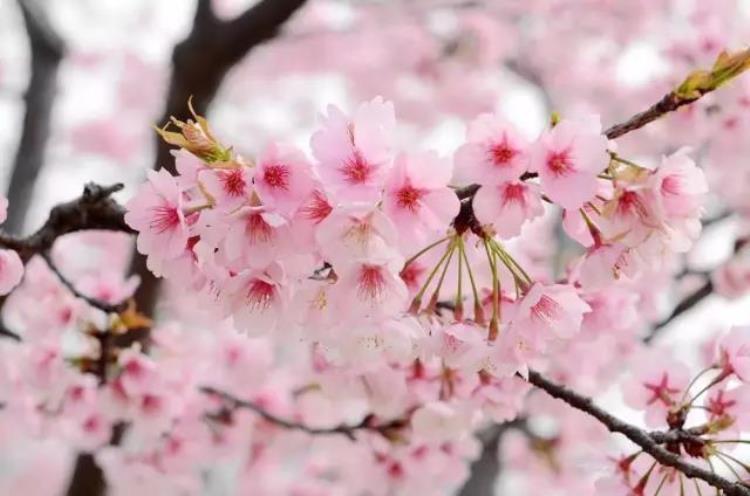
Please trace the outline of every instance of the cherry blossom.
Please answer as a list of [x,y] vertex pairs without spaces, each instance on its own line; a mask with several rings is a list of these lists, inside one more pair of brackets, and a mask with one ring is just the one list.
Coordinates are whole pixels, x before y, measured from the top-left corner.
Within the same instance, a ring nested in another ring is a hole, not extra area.
[[542,191],[551,199],[567,209],[576,209],[594,198],[598,187],[597,175],[607,166],[608,159],[607,152],[608,141],[601,133],[601,126],[598,116],[589,116],[578,120],[562,120],[551,129],[545,132],[531,148],[529,169],[539,173]]

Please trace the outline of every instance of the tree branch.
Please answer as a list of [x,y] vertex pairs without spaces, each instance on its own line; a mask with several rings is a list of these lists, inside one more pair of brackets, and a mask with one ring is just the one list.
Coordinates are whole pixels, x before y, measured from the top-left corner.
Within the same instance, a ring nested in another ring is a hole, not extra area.
[[[172,57],[173,68],[167,96],[167,102],[160,122],[167,122],[173,116],[181,120],[191,119],[187,103],[191,98],[193,106],[198,113],[205,115],[228,71],[254,48],[275,37],[285,22],[305,4],[306,0],[261,0],[233,20],[223,21],[217,18],[211,6],[211,0],[198,0],[192,29],[187,38],[175,46]],[[141,283],[135,297],[137,307],[149,315],[153,315],[159,291],[159,280],[147,269],[145,257],[135,253],[130,272],[140,276]],[[169,145],[157,136],[156,141],[157,152],[153,169],[165,168],[174,174],[175,168]]]
[[219,398],[230,410],[223,412],[213,418],[220,419],[225,418],[227,413],[237,409],[246,409],[255,413],[267,421],[284,429],[301,431],[311,435],[344,435],[352,441],[356,440],[355,433],[359,431],[371,431],[390,439],[394,432],[406,425],[405,421],[397,419],[384,424],[374,424],[374,416],[368,415],[360,422],[356,424],[343,424],[329,428],[321,428],[311,427],[299,422],[285,419],[269,412],[255,403],[237,398],[230,394],[211,387],[203,387],[199,389],[204,393]]
[[669,436],[661,438],[632,425],[622,421],[595,405],[590,398],[583,396],[564,386],[555,383],[547,379],[537,372],[530,371],[528,381],[535,386],[543,390],[553,397],[561,400],[570,406],[591,416],[603,424],[610,432],[622,434],[661,464],[676,469],[689,478],[694,479],[699,479],[722,491],[728,496],[750,496],[750,487],[743,484],[731,481],[712,472],[686,462],[678,455],[661,446],[659,442],[668,442]]
[[111,198],[112,194],[122,189],[123,184],[117,184],[110,186],[105,186],[89,183],[84,188],[83,194],[78,198],[56,206],[52,209],[46,222],[34,233],[25,237],[17,237],[0,231],[0,247],[15,250],[24,262],[28,261],[33,255],[44,253],[51,249],[56,239],[66,234],[84,230],[105,230],[136,234],[124,221],[124,208]]
[[644,343],[649,344],[661,331],[665,327],[682,314],[689,310],[713,293],[713,283],[709,277],[704,284],[685,297],[677,304],[669,315],[654,325],[650,333],[642,339]]
[[25,96],[26,105],[20,139],[13,166],[7,195],[9,202],[8,217],[4,224],[6,230],[17,233],[21,230],[32,199],[33,188],[44,161],[45,148],[50,132],[51,113],[56,93],[57,72],[64,53],[64,44],[50,24],[44,11],[37,2],[30,0],[18,0],[30,44],[30,77]]
[[127,300],[117,304],[113,304],[94,298],[88,296],[80,292],[75,286],[59,269],[52,259],[49,252],[42,252],[41,256],[45,261],[52,272],[56,275],[58,279],[75,297],[83,300],[88,304],[106,313],[120,313],[126,309],[128,305]]

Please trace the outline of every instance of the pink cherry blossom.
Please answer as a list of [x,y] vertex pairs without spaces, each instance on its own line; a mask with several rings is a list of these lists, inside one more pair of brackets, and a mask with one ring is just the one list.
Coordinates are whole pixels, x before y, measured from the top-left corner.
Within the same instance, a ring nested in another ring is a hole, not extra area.
[[521,229],[526,222],[542,215],[544,211],[539,192],[535,185],[516,180],[493,184],[486,184],[479,189],[473,199],[474,210],[478,220],[484,224],[491,225],[496,233],[502,238],[512,238],[521,233]]
[[717,342],[717,352],[716,350],[718,364],[727,372],[736,374],[741,380],[746,382],[750,381],[750,328],[746,327],[734,327]]
[[597,175],[606,168],[609,158],[607,154],[607,139],[601,133],[601,127],[598,116],[590,116],[580,120],[563,120],[542,135],[537,142],[532,145],[530,155],[530,169],[539,173],[542,191],[550,198],[566,209],[576,209],[594,198],[598,187]]
[[546,285],[535,283],[530,288],[519,304],[517,312],[513,319],[512,325],[520,329],[527,329],[529,333],[548,339],[555,337],[566,339],[570,338],[580,331],[583,315],[591,310],[590,306],[584,301],[580,297],[572,286],[562,284]]
[[657,360],[656,353],[642,357],[633,369],[633,373],[628,382],[623,385],[624,400],[630,407],[641,410],[645,410],[647,425],[654,427],[667,424],[669,412],[680,406],[681,400],[690,381],[690,371],[684,364],[676,360],[661,356]]
[[655,171],[650,179],[651,187],[661,208],[668,217],[676,217],[680,218],[696,216],[700,215],[708,188],[705,177],[703,172],[687,154],[689,150],[683,149],[662,159],[662,163]]
[[402,242],[413,246],[424,243],[430,234],[441,232],[459,212],[459,201],[454,192],[447,187],[451,174],[450,163],[440,158],[434,152],[409,155],[399,155],[396,159],[392,170],[385,186],[384,209],[397,228]]
[[226,169],[206,169],[199,172],[198,177],[198,181],[205,193],[216,206],[222,210],[229,212],[245,205],[249,202],[251,190],[251,177],[249,169],[240,165],[239,167]]
[[269,143],[258,159],[254,176],[254,184],[263,204],[287,218],[291,218],[303,202],[312,194],[314,187],[311,166],[302,152],[295,148],[274,143]]
[[158,273],[164,262],[175,258],[185,251],[189,234],[182,203],[182,194],[174,177],[165,170],[161,169],[157,171],[148,171],[148,182],[141,187],[137,195],[126,204],[127,212],[124,219],[131,227],[139,232],[137,243],[138,251],[148,256],[149,266]]
[[253,335],[273,333],[283,316],[289,297],[286,290],[283,269],[279,264],[273,263],[264,270],[251,269],[238,274],[225,283],[225,287],[222,291],[226,298],[237,328],[246,333]]
[[489,114],[482,114],[469,124],[467,135],[467,143],[457,150],[455,157],[456,176],[467,183],[499,183],[518,179],[528,168],[528,143],[512,126],[497,115]]
[[326,190],[339,200],[356,200],[369,201],[376,200],[379,196],[393,157],[393,136],[395,129],[395,116],[393,104],[378,97],[371,101],[360,105],[350,119],[335,106],[329,106],[327,116],[323,118],[323,128],[312,135],[311,146],[315,157],[319,163],[317,168]]

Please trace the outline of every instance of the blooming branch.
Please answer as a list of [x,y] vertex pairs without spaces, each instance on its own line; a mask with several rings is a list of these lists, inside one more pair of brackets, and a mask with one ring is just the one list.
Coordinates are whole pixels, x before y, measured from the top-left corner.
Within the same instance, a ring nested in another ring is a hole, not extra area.
[[733,482],[712,472],[686,462],[677,454],[660,445],[671,440],[689,437],[689,433],[682,431],[663,433],[651,433],[622,421],[594,404],[592,400],[546,378],[537,372],[530,371],[528,381],[553,397],[561,400],[576,409],[586,413],[596,419],[605,426],[610,432],[622,434],[640,447],[663,465],[675,468],[689,478],[696,478],[704,481],[716,488],[721,490],[728,496],[750,496],[750,486],[739,482]]

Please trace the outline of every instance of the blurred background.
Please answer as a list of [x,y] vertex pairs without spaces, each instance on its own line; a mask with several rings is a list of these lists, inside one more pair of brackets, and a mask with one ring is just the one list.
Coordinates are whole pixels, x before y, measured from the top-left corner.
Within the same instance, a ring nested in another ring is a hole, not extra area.
[[[309,151],[308,139],[320,112],[330,103],[349,110],[360,101],[380,95],[395,102],[402,147],[432,148],[448,156],[463,142],[466,123],[482,112],[500,112],[532,140],[546,126],[553,111],[568,115],[595,111],[606,127],[648,107],[694,69],[710,65],[723,48],[742,48],[750,37],[750,0],[260,0],[47,0],[0,0],[0,187],[11,199],[5,230],[27,234],[42,222],[53,205],[78,196],[86,182],[126,184],[118,199],[126,200],[151,168],[174,167],[164,145],[159,145],[153,127],[166,124],[168,116],[187,117],[190,96],[197,111],[207,115],[219,138],[249,156],[270,138],[291,141]],[[727,210],[750,211],[750,169],[747,165],[750,87],[745,80],[620,142],[622,154],[654,165],[660,155],[690,144],[722,199],[711,198],[706,218],[718,218],[686,261],[691,271],[707,270],[728,257],[741,222]],[[691,346],[715,329],[750,321],[740,301],[712,300],[691,315],[690,323],[676,321],[669,335]],[[654,313],[669,306],[664,294],[652,293]],[[136,261],[131,269],[144,275]],[[688,276],[680,284],[693,284]]]

